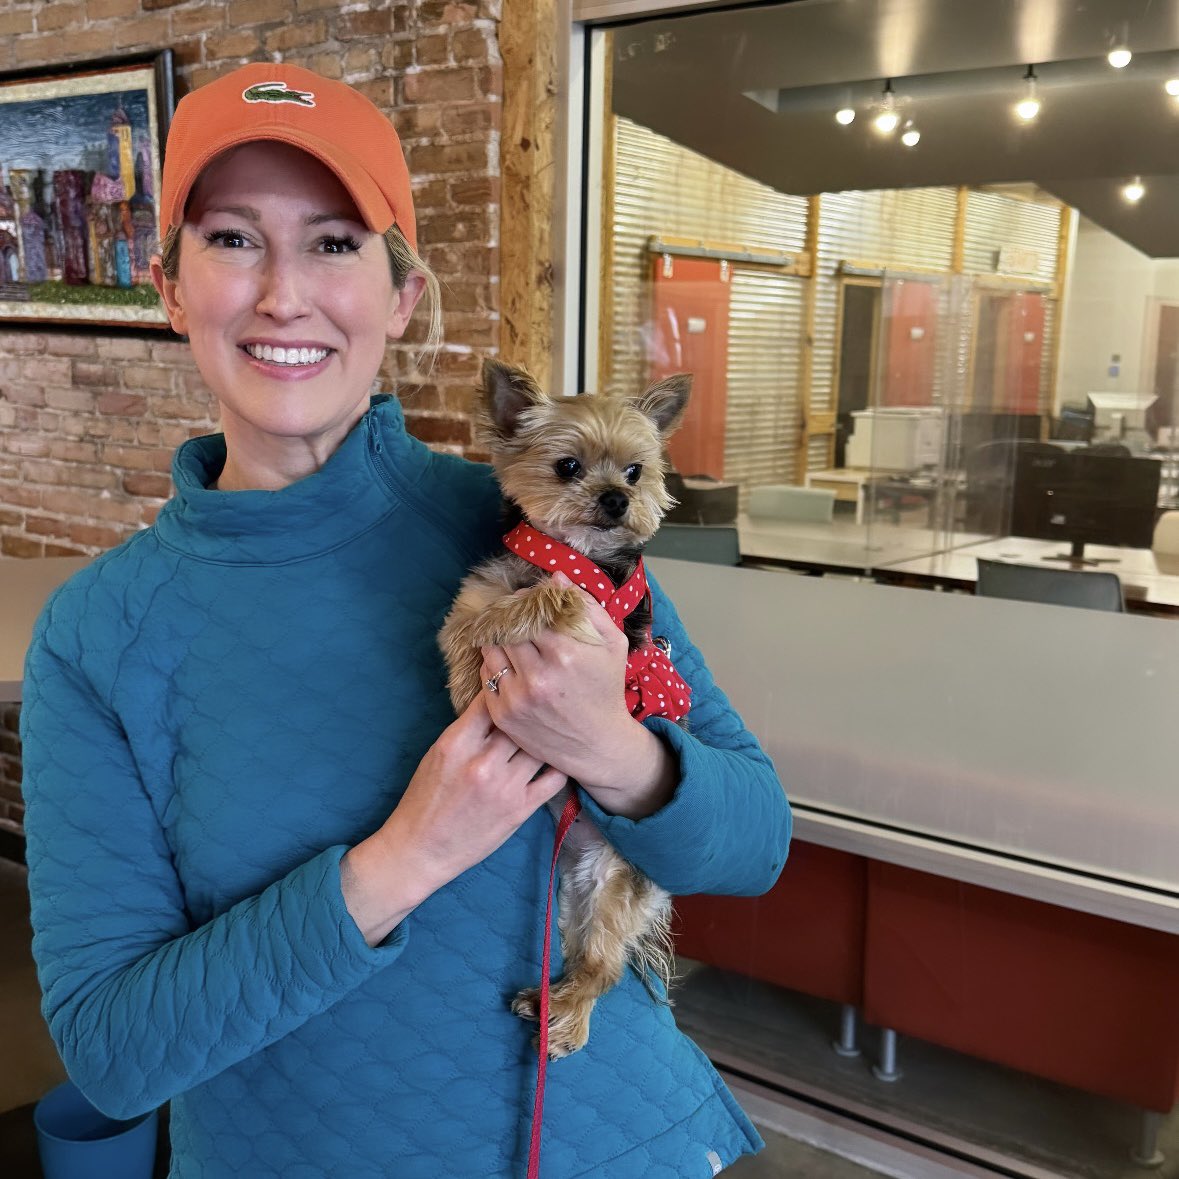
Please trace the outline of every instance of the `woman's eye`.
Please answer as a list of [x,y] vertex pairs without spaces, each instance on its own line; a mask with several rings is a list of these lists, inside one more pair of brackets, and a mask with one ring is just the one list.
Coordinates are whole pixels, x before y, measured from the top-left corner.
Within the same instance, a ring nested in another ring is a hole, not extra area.
[[628,484],[634,485],[640,477],[643,469],[642,464],[635,463],[627,466],[624,470],[624,476]]
[[581,464],[576,458],[570,457],[565,457],[558,460],[554,463],[554,470],[560,479],[568,480],[576,477],[581,472]]
[[320,244],[324,252],[334,254],[354,253],[360,249],[360,243],[354,238],[350,236],[329,236],[321,239]]
[[246,237],[241,231],[229,229],[208,232],[205,236],[205,240],[211,244],[215,244],[232,249],[242,248],[248,244]]

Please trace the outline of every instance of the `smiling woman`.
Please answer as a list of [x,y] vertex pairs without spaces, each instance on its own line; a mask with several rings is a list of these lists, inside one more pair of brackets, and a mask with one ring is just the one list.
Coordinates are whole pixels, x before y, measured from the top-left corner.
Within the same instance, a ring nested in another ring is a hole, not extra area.
[[[172,463],[176,491],[153,525],[83,570],[48,603],[30,644],[21,713],[30,897],[45,1015],[71,1078],[103,1112],[126,1118],[171,1101],[172,1174],[193,1178],[396,1174],[407,1179],[514,1177],[525,1174],[536,1029],[511,1011],[510,998],[536,978],[553,829],[544,805],[582,765],[623,766],[618,781],[582,788],[582,806],[628,861],[661,883],[691,891],[758,892],[770,886],[784,861],[790,813],[772,766],[719,691],[656,585],[652,604],[696,705],[691,733],[658,717],[640,723],[624,707],[626,651],[541,631],[530,653],[512,648],[513,685],[480,693],[455,720],[436,636],[466,572],[502,546],[501,495],[488,467],[434,451],[407,433],[396,397],[370,394],[389,340],[401,339],[432,277],[417,257],[412,188],[394,127],[356,90],[289,65],[256,64],[237,70],[181,99],[170,135],[160,200],[166,235],[151,276],[218,403],[223,432],[186,441]],[[709,1175],[761,1142],[713,1070],[675,1025],[663,996],[630,973],[596,1005],[589,1045],[549,1082],[545,1177]]]

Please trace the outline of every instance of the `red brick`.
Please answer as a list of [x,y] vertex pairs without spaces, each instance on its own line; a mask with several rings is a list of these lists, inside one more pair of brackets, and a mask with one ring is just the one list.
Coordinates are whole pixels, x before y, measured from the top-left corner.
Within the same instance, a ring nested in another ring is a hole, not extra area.
[[113,392],[106,392],[97,397],[96,406],[99,413],[126,416],[137,416],[145,412],[147,402],[145,397],[129,393]]
[[335,23],[335,35],[337,40],[344,42],[366,38],[379,38],[391,34],[393,25],[392,12],[390,8],[380,8],[355,11],[341,14]]
[[394,45],[402,45],[411,50],[413,62],[421,66],[441,65],[451,62],[450,35],[446,32],[428,36],[420,37],[413,41],[398,42]]
[[98,347],[96,338],[90,337],[73,336],[63,335],[55,335],[47,342],[46,351],[49,355],[60,356],[67,356],[83,359],[94,359],[97,355]]
[[412,146],[407,153],[407,160],[411,174],[424,176],[442,173],[467,172],[484,172],[489,170],[489,152],[487,143],[463,143],[451,145],[425,144]]
[[99,338],[97,342],[97,355],[105,359],[134,360],[145,360],[148,356],[148,345],[146,341],[130,338],[110,337],[112,338]]
[[224,34],[207,37],[205,41],[206,60],[211,61],[228,58],[240,58],[249,56],[260,48],[259,33],[253,29],[234,29]]
[[33,32],[33,13],[29,10],[0,13],[0,37],[10,37],[18,34]]
[[225,11],[223,6],[218,4],[207,4],[174,12],[171,17],[173,36],[180,39],[225,26]]
[[9,433],[3,440],[5,449],[12,454],[34,457],[46,457],[49,453],[49,440],[43,436],[35,435],[25,435],[17,433]]
[[123,489],[130,495],[144,497],[165,499],[171,494],[172,484],[169,477],[155,473],[142,472],[126,475],[122,482]]
[[114,18],[131,16],[141,11],[139,0],[86,0],[86,16],[88,21],[97,21]]
[[447,137],[482,135],[499,127],[502,115],[502,105],[498,103],[467,104],[443,110],[442,131]]
[[173,387],[173,374],[170,369],[156,365],[127,365],[122,369],[123,385],[127,390],[163,390],[170,391]]
[[70,387],[67,382],[64,387],[51,387],[45,390],[45,404],[51,408],[84,412],[93,411],[95,400],[95,394],[89,390]]
[[84,551],[76,546],[53,543],[47,541],[44,546],[44,553],[46,557],[59,556],[74,556],[85,555]]
[[106,444],[103,449],[103,457],[106,462],[129,470],[166,471],[170,470],[172,451],[162,448],[145,448]]
[[411,413],[407,417],[407,428],[412,435],[422,441],[429,443],[445,443],[465,445],[471,441],[471,424],[468,419],[453,417],[437,417]]
[[72,463],[78,463],[82,462],[95,463],[99,458],[97,443],[55,439],[50,441],[49,457],[54,459]]
[[[372,47],[361,45],[349,47],[344,59],[344,69],[349,76],[373,71],[378,66],[378,58],[376,50]],[[380,78],[381,83],[386,80]]]
[[227,19],[229,27],[243,27],[261,23],[274,22],[286,19],[292,14],[294,6],[292,0],[232,0],[227,9]]
[[128,534],[124,531],[91,524],[69,523],[68,528],[69,539],[89,550],[106,550],[121,542]]
[[467,68],[441,68],[424,70],[404,75],[402,82],[403,101],[409,104],[461,102],[472,101],[481,96],[479,85],[479,71]]
[[269,32],[265,35],[265,47],[270,52],[283,52],[319,44],[326,40],[326,25],[322,19],[318,19],[289,24]]
[[430,0],[419,5],[417,14],[421,27],[428,27],[442,24],[457,25],[467,25],[477,18],[478,10],[474,4],[466,3],[456,3],[451,0]]
[[0,332],[0,353],[9,354],[34,354],[43,353],[46,349],[47,337],[43,334],[22,331]]
[[452,43],[455,63],[470,64],[481,64],[486,62],[492,57],[492,48],[495,44],[494,34],[490,28],[475,28],[456,29]]
[[37,357],[25,361],[22,366],[25,381],[46,385],[68,385],[71,377],[71,363],[66,359],[47,357]]
[[85,361],[75,361],[72,366],[73,370],[72,377],[74,385],[99,386],[109,386],[119,384],[116,370],[104,364]]
[[3,535],[0,539],[0,553],[6,556],[28,558],[44,556],[44,548],[43,543],[26,537]]
[[77,26],[85,22],[86,16],[85,7],[79,3],[46,4],[38,9],[36,17],[38,32],[59,31],[68,27]]
[[117,22],[107,30],[106,34],[115,48],[124,48],[136,46],[157,47],[167,43],[169,38],[169,18],[165,13],[148,17],[141,17],[135,21]]

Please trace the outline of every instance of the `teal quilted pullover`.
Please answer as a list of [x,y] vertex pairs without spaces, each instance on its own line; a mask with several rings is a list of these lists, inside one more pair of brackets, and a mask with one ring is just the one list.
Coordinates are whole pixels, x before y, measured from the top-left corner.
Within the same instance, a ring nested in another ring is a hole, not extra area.
[[[339,858],[385,821],[427,748],[452,718],[435,636],[463,574],[498,544],[498,494],[488,468],[432,452],[406,434],[396,399],[375,403],[321,471],[277,493],[208,491],[225,457],[220,436],[182,446],[173,467],[177,491],[154,526],[95,561],[56,593],[41,616],[28,656],[22,729],[34,946],[48,1024],[70,1075],[101,1110],[127,1118],[171,1100],[172,1173],[177,1179],[514,1178],[524,1175],[535,1068],[532,1028],[509,1012],[510,997],[537,981],[553,820],[543,807],[501,849],[427,900],[378,947],[367,947],[341,901]],[[761,1142],[704,1057],[632,973],[597,1005],[588,1047],[548,1069],[543,1160],[544,1177],[706,1178]],[[646,723],[676,751],[682,776],[671,803],[641,822],[606,815],[586,796],[584,805],[619,851],[670,892],[760,893],[778,877],[789,840],[790,813],[774,769],[720,692],[657,586],[654,615],[694,693],[690,734],[657,718]]]

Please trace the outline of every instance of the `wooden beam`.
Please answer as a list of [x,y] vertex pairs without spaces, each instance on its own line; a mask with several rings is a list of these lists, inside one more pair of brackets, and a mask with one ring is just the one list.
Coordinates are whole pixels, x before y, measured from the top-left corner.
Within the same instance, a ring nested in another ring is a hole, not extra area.
[[956,209],[953,236],[951,263],[951,273],[960,274],[964,271],[965,242],[969,197],[969,190],[964,186],[959,186],[956,195]]
[[[803,485],[809,464],[808,457],[812,417],[812,384],[814,364],[814,339],[817,301],[819,227],[821,196],[817,194],[808,197],[806,236],[806,252],[811,263],[804,291],[802,354],[800,368],[802,419],[796,462],[796,482]],[[828,450],[828,466],[830,465],[833,442],[833,437]]]
[[556,48],[558,9],[555,0],[516,0],[504,5],[499,37],[503,68],[503,114],[501,138],[500,291],[500,354],[504,360],[527,368],[544,387],[551,383],[554,334],[554,286],[553,245],[555,128],[557,111],[557,65]]
[[602,126],[602,160],[600,240],[600,267],[598,309],[598,389],[608,389],[613,375],[614,323],[615,214],[617,175],[617,118],[612,107],[614,33],[608,30],[604,35],[607,41],[603,58],[604,64]]

